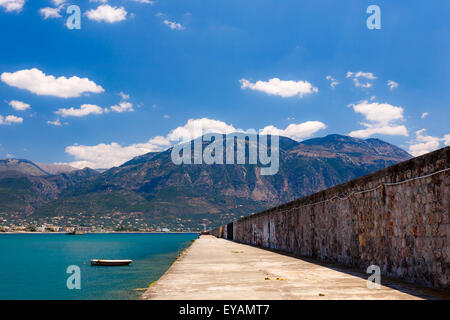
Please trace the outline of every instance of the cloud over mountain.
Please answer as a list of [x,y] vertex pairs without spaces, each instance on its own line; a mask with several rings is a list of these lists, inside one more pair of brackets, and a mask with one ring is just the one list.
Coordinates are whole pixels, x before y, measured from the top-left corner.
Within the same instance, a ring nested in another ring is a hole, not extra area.
[[450,134],[446,134],[441,138],[434,136],[429,135],[426,133],[426,129],[422,129],[415,132],[415,139],[409,142],[410,146],[409,147],[409,153],[415,156],[419,156],[426,153],[439,149],[441,146],[442,141],[445,147],[450,145]]
[[366,128],[364,129],[353,131],[349,133],[350,136],[360,138],[366,138],[375,134],[398,135],[407,136],[408,132],[405,126],[398,124],[398,121],[404,120],[403,115],[404,108],[384,103],[363,101],[356,104],[349,105],[356,112],[365,116],[367,122],[363,122],[360,124]]
[[318,131],[326,128],[325,124],[319,121],[308,121],[303,123],[297,124],[291,124],[285,129],[279,129],[273,126],[267,126],[259,133],[264,134],[269,134],[283,136],[288,137],[294,140],[298,141],[305,138],[310,137]]
[[[172,130],[165,136],[156,136],[143,143],[139,143],[123,146],[115,142],[109,143],[101,143],[97,145],[90,146],[78,145],[68,146],[65,152],[75,157],[76,161],[70,163],[70,165],[79,168],[89,167],[94,168],[109,168],[113,166],[117,166],[127,161],[136,156],[150,152],[161,151],[166,149],[178,143],[188,141],[199,137],[205,134],[210,133],[230,134],[235,132],[248,133],[258,133],[253,129],[244,131],[222,121],[204,118],[198,119],[190,119],[183,125]],[[289,137],[295,140],[299,140],[310,137],[318,131],[326,128],[326,125],[318,121],[308,121],[300,124],[292,124],[284,129],[280,129],[273,126],[267,126],[259,131],[260,134],[271,134]]]

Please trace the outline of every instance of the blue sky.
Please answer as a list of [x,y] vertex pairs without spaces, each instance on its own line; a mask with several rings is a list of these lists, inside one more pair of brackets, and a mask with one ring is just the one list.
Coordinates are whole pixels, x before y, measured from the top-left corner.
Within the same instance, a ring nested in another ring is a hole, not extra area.
[[[101,1],[27,0],[0,0],[1,49],[0,54],[0,158],[11,157],[28,159],[42,163],[70,163],[76,166],[110,167],[142,153],[163,149],[188,135],[195,124],[201,124],[213,131],[259,129],[288,136],[300,140],[335,133],[364,138],[379,138],[399,146],[416,155],[450,144],[449,113],[450,85],[450,5],[449,1],[333,1],[283,1],[117,0]],[[381,8],[381,30],[369,30],[366,26],[367,8],[372,3]],[[80,30],[66,28],[67,8],[70,4],[79,5],[82,13]]]

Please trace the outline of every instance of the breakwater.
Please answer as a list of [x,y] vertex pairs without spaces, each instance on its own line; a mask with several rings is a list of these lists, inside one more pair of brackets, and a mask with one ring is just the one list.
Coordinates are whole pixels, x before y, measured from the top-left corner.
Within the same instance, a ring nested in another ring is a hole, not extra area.
[[366,271],[367,266],[374,265],[380,266],[381,274],[434,288],[450,289],[449,214],[450,184],[449,173],[450,146],[431,153],[420,156],[351,181],[294,201],[246,217],[210,231],[215,236],[251,245],[284,251],[298,255],[336,263]]

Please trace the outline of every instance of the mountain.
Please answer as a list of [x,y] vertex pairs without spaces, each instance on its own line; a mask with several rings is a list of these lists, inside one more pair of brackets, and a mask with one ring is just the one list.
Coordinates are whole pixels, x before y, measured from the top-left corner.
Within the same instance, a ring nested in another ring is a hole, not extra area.
[[63,190],[70,190],[74,188],[78,188],[84,183],[88,183],[90,179],[100,174],[97,171],[87,168],[57,175],[41,174],[36,174],[41,171],[29,170],[28,164],[33,162],[27,161],[18,166],[9,166],[7,171],[4,167],[0,171],[0,215],[11,214],[21,217],[27,216],[33,213],[39,208],[44,205],[59,198]]
[[341,154],[346,154],[353,157],[364,156],[373,159],[379,158],[382,159],[389,159],[395,161],[400,161],[412,157],[407,152],[393,145],[378,139],[367,139],[365,140],[334,134],[321,138],[316,138],[307,140],[302,142],[303,145],[310,146],[317,150],[321,150]]
[[42,176],[49,175],[49,173],[31,161],[20,159],[0,159],[0,172],[11,171],[16,171],[32,176]]
[[42,176],[51,175],[70,172],[77,170],[77,169],[69,165],[61,164],[41,164],[33,162],[28,160],[20,159],[0,159],[0,172],[5,171],[9,171],[11,170],[16,171],[33,176]]
[[77,169],[69,165],[63,164],[47,164],[35,163],[35,164],[49,174],[54,175],[56,174],[67,173],[74,171],[78,170]]
[[[153,152],[132,159],[119,167],[112,168],[100,174],[94,170],[89,169],[56,175],[34,177],[29,174],[7,180],[0,175],[0,212],[16,210],[16,215],[25,214],[35,218],[57,216],[69,217],[72,219],[87,220],[91,223],[133,223],[143,221],[149,224],[173,226],[198,227],[200,223],[204,222],[216,225],[285,202],[302,197],[408,159],[410,155],[401,149],[378,139],[363,140],[339,135],[330,135],[325,137],[307,140],[300,143],[285,137],[280,137],[280,164],[278,174],[262,176],[257,165],[217,164],[188,164],[176,165],[171,161],[171,149],[161,152]],[[9,203],[17,203],[13,210],[4,201],[5,187],[10,189],[16,185],[16,197],[20,197],[24,209],[20,213],[17,200]]]

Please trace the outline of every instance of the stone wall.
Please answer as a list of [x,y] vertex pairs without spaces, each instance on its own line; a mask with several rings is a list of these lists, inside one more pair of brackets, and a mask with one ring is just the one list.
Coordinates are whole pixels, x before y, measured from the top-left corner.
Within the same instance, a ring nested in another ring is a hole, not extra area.
[[[450,146],[446,148],[415,158],[309,196],[247,217],[236,221],[232,224],[234,241],[293,253],[297,255],[315,258],[365,270],[369,265],[377,265],[381,268],[382,274],[427,286],[444,289],[450,289],[449,214],[450,185],[449,168]],[[216,236],[227,237],[226,225],[210,232]]]

